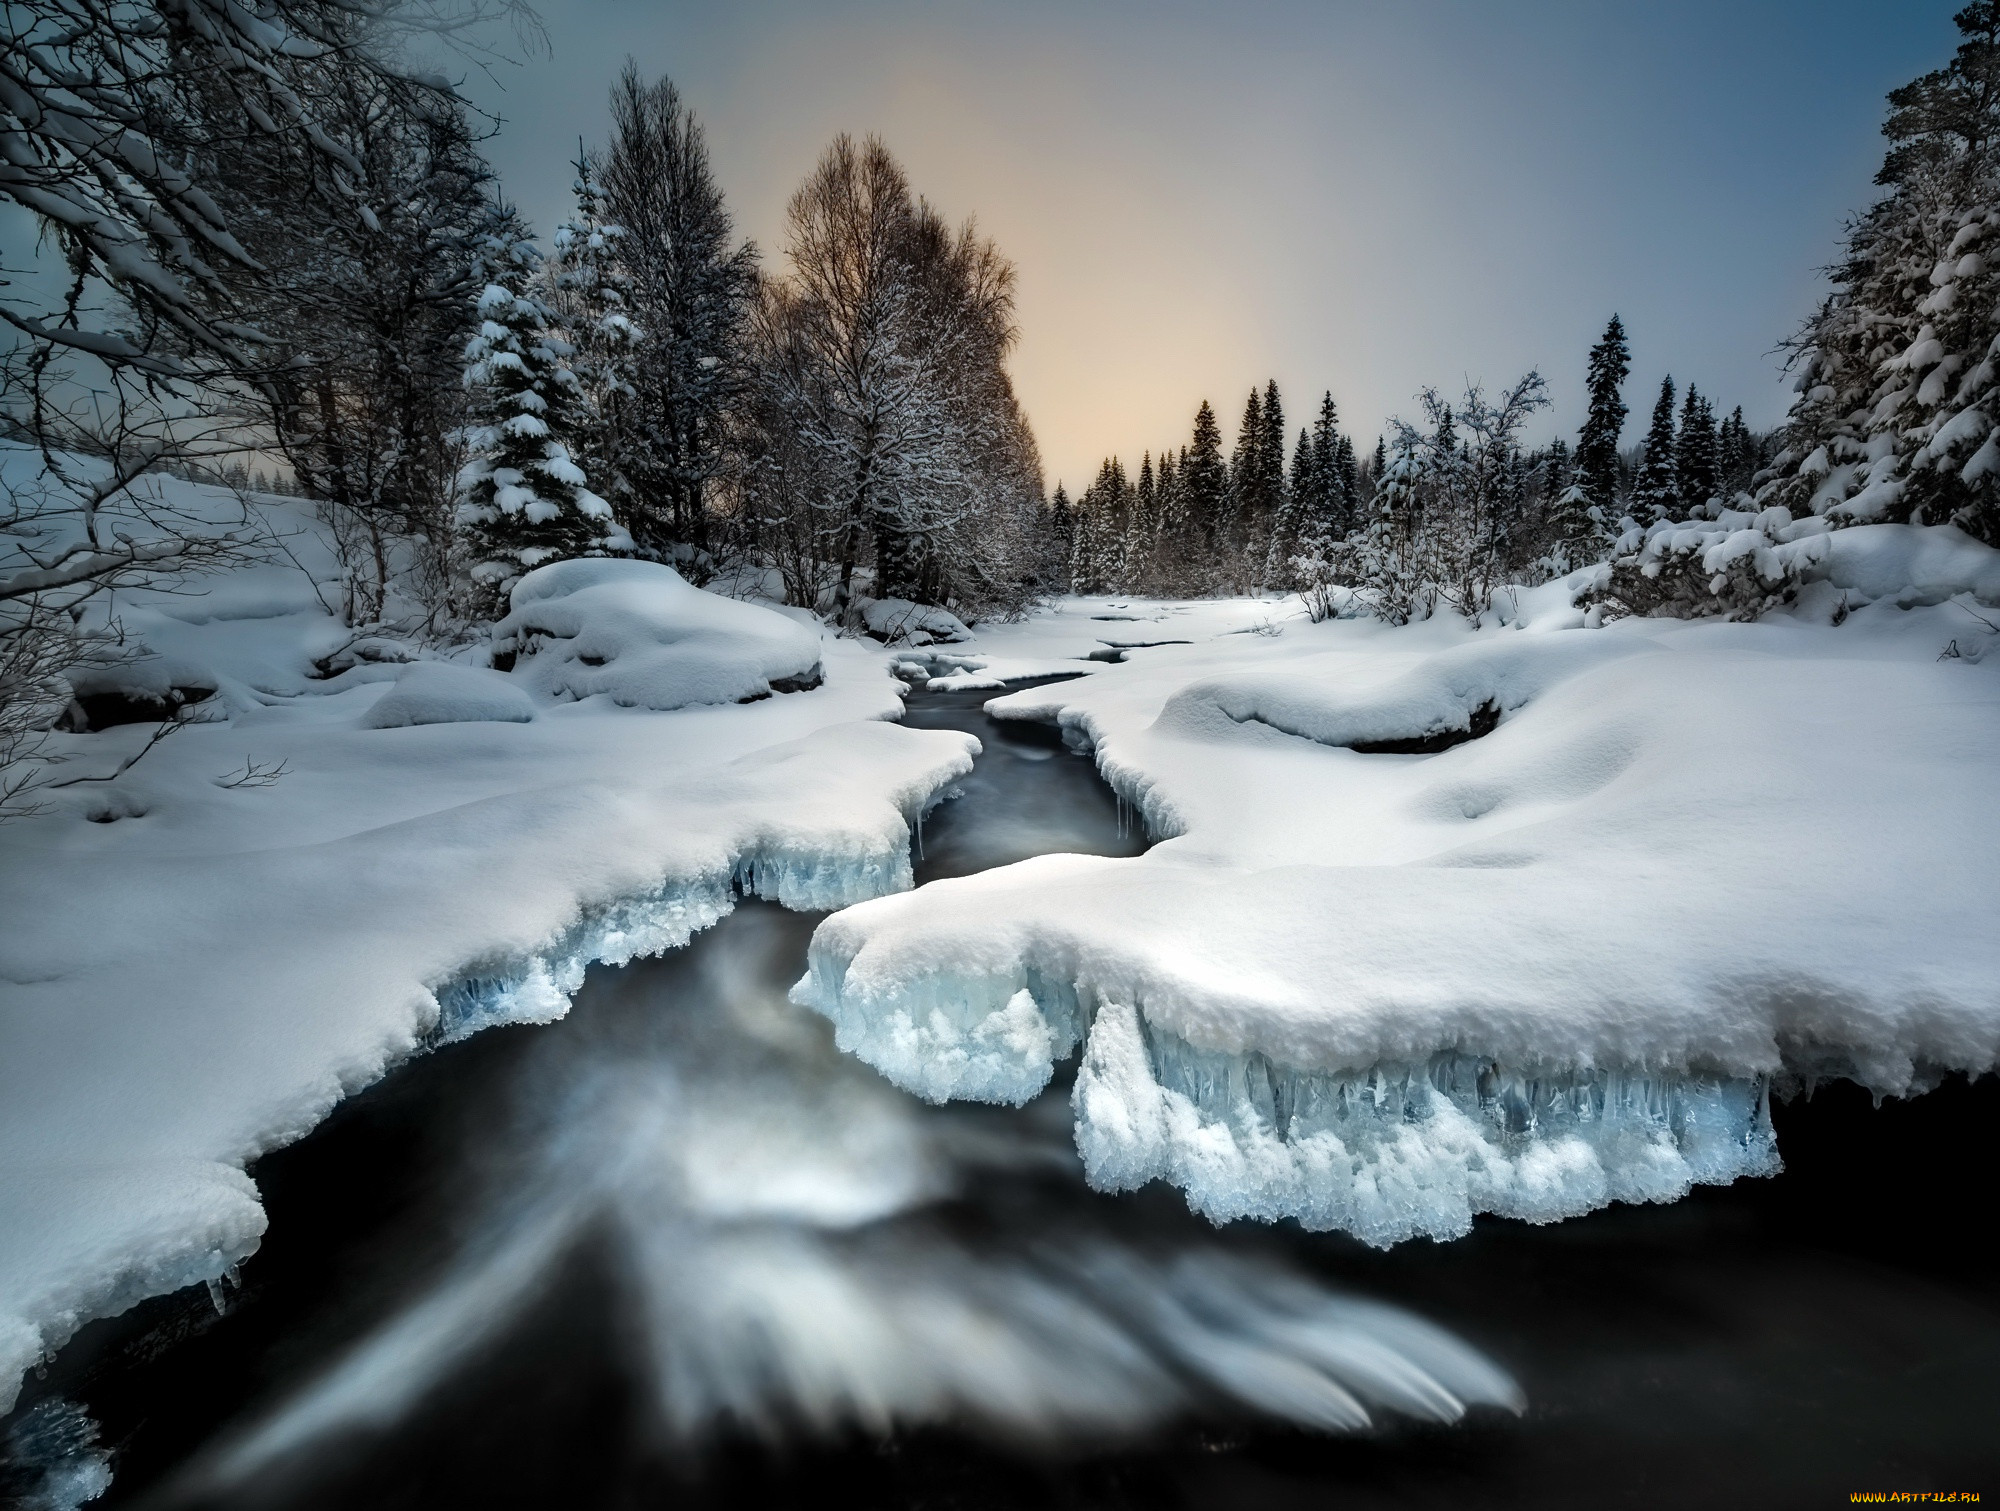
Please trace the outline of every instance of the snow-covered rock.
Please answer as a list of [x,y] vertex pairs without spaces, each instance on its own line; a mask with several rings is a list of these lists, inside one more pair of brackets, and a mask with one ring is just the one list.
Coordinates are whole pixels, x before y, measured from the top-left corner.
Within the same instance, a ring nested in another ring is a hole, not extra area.
[[901,643],[917,646],[939,643],[953,643],[968,639],[971,633],[964,623],[945,609],[898,598],[879,599],[863,598],[856,603],[857,616],[868,634],[886,643]]
[[535,718],[534,699],[518,684],[499,672],[441,662],[416,663],[372,705],[363,718],[364,728],[383,729],[420,725],[487,721],[525,723]]
[[818,684],[821,676],[820,641],[812,629],[781,613],[693,588],[673,569],[657,563],[617,559],[583,559],[555,563],[530,572],[513,585],[510,614],[494,628],[495,658],[512,657],[512,675],[545,699],[568,701],[604,695],[620,706],[667,711],[691,705],[743,702]]

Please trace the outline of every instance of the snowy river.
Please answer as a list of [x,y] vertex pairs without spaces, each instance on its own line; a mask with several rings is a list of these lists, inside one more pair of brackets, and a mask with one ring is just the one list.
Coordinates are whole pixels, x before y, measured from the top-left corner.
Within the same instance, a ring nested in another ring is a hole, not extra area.
[[[494,1030],[406,1065],[256,1169],[272,1228],[235,1288],[166,1297],[85,1329],[22,1397],[0,1492],[65,1507],[115,1473],[99,1504],[238,1507],[797,1505],[1524,1505],[1805,1504],[1865,1488],[2000,1489],[1991,1381],[2000,1350],[2000,1270],[1983,1235],[1984,1135],[2000,1106],[1994,1080],[1879,1109],[1844,1084],[1776,1110],[1785,1175],[1541,1228],[1483,1218],[1469,1238],[1380,1251],[1287,1227],[1214,1230],[1162,1187],[1115,1199],[1086,1190],[1071,1142],[1065,1079],[1022,1110],[916,1103],[834,1048],[828,1024],[786,1001],[818,917],[750,902],[677,954],[591,975],[566,1021]],[[987,753],[923,830],[919,885],[1053,850],[1129,855],[1144,847],[1089,764],[1040,730],[986,719],[980,694],[914,694],[908,722],[976,733]]]

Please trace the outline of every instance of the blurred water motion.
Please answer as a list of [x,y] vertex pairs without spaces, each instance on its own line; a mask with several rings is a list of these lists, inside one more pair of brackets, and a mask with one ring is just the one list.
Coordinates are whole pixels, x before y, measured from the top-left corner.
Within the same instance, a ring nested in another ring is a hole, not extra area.
[[[1335,1294],[1254,1242],[1215,1233],[1180,1210],[1101,1199],[1084,1190],[1063,1089],[1024,1110],[924,1106],[837,1052],[826,1022],[786,1001],[816,918],[751,903],[678,955],[592,976],[566,1023],[525,1038],[463,1178],[478,1189],[456,1254],[306,1385],[204,1454],[190,1483],[210,1492],[254,1483],[280,1462],[360,1432],[388,1432],[499,1348],[530,1313],[565,1307],[579,1252],[614,1291],[618,1326],[665,1434],[685,1447],[716,1431],[772,1438],[938,1422],[1028,1442],[1103,1441],[1190,1413],[1263,1414],[1318,1429],[1361,1428],[1383,1411],[1448,1422],[1476,1403],[1520,1409],[1514,1382],[1465,1344],[1404,1310]],[[977,710],[983,695],[922,699],[910,722],[972,729],[987,745],[976,771],[925,827],[920,883],[1055,849],[1134,854],[1145,842],[1125,829],[1096,773],[1043,730],[997,726]]]
[[394,1425],[544,1296],[573,1249],[597,1244],[607,1251],[665,1428],[685,1440],[719,1427],[771,1436],[942,1420],[1031,1440],[1127,1433],[1202,1407],[1257,1411],[1316,1428],[1359,1428],[1384,1409],[1428,1420],[1455,1420],[1473,1402],[1518,1408],[1513,1382],[1466,1345],[1407,1312],[1334,1294],[1271,1257],[1215,1239],[1193,1221],[1136,1221],[1082,1189],[1061,1091],[1023,1112],[924,1107],[834,1050],[826,1024],[784,1000],[813,920],[752,904],[681,956],[594,978],[563,1031],[541,1035],[521,1065],[492,1207],[444,1273],[306,1388],[211,1459],[210,1482],[241,1482],[328,1434]]
[[[341,1105],[316,1133],[256,1165],[273,1226],[222,1316],[200,1291],[159,1298],[79,1332],[0,1429],[0,1503],[71,1507],[113,1475],[97,1504],[208,1511],[627,1507],[1162,1508],[1287,1505],[1418,1508],[1834,1503],[1857,1485],[1979,1486],[2000,1475],[1993,1360],[2000,1351],[2000,1279],[1991,1246],[1910,1217],[1965,1209],[1964,1162],[1938,1153],[1988,1147],[2000,1113],[2000,1077],[1882,1106],[1844,1082],[1773,1109],[1787,1171],[1660,1206],[1613,1207],[1549,1228],[1483,1219],[1466,1239],[1378,1252],[1332,1235],[1203,1224],[1166,1188],[1101,1199],[1078,1183],[1061,1091],[1024,1110],[915,1107],[827,1049],[824,1023],[781,1002],[814,921],[755,904],[669,959],[596,975],[562,1025],[492,1030],[417,1061]],[[971,727],[987,748],[963,795],[927,821],[920,882],[1056,848],[1132,854],[1109,792],[1050,735],[984,722],[974,696],[916,701],[910,721]],[[1466,1330],[1501,1353],[1533,1398],[1523,1418],[1486,1409],[1455,1425],[1423,1425],[1496,1380],[1420,1322],[1332,1293],[1350,1283]],[[1292,1424],[1344,1419],[1345,1394],[1390,1430],[1319,1433]]]

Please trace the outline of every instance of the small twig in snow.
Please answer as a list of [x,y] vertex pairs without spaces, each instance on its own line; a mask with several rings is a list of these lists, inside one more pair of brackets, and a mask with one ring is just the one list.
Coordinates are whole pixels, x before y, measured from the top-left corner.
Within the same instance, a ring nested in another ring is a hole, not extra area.
[[66,787],[85,783],[114,781],[132,768],[148,753],[170,735],[186,726],[184,721],[175,716],[157,727],[144,745],[136,752],[127,758],[112,772],[106,775],[75,777],[44,784],[50,789]]
[[1954,600],[1957,606],[1981,624],[1988,631],[2000,634],[2000,624],[1987,618],[1971,608],[1965,603]]
[[247,756],[243,769],[225,774],[214,779],[217,785],[225,789],[272,787],[289,772],[288,760],[282,759],[273,765],[260,765]]

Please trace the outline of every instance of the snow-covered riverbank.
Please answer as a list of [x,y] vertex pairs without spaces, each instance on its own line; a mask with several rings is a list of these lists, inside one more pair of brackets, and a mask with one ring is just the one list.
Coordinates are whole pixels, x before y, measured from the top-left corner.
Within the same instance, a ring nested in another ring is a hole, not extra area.
[[[43,789],[44,812],[0,829],[0,1410],[12,1401],[20,1375],[86,1321],[163,1291],[222,1276],[256,1246],[266,1220],[244,1165],[311,1128],[341,1097],[438,1036],[498,1022],[558,1016],[587,959],[623,959],[677,945],[728,910],[738,888],[798,906],[836,906],[909,884],[908,834],[924,807],[969,767],[972,741],[953,733],[896,728],[901,696],[882,652],[768,611],[691,592],[692,612],[728,621],[706,639],[668,616],[635,626],[612,605],[584,616],[627,648],[643,688],[692,685],[735,698],[777,644],[820,669],[820,686],[722,706],[618,707],[611,695],[557,703],[535,679],[431,661],[324,666],[353,637],[321,606],[309,574],[280,563],[213,577],[192,595],[119,594],[117,617],[154,654],[114,674],[120,687],[194,687],[197,716],[118,778]],[[159,727],[138,723],[57,736],[57,780],[109,775]],[[622,658],[573,639],[543,650],[576,652],[574,676],[606,675]]]
[[[539,574],[508,626],[509,673],[355,641],[322,604],[326,564],[302,515],[286,563],[239,568],[189,595],[120,594],[117,616],[146,654],[91,682],[90,697],[195,696],[195,719],[108,782],[157,724],[52,736],[65,759],[39,813],[0,830],[0,1393],[89,1318],[225,1273],[256,1246],[265,1219],[245,1167],[412,1051],[491,1024],[558,1017],[585,964],[672,949],[748,893],[840,912],[820,929],[800,996],[836,1021],[843,1046],[924,1096],[1023,1101],[1081,1044],[1076,1137],[1095,1182],[1114,1190],[1168,1178],[1214,1218],[1295,1216],[1377,1241],[1462,1232],[1480,1210],[1545,1220],[1775,1168],[1765,1098],[1773,1083],[1836,1073],[1900,1095],[2000,1055],[2000,950],[1991,931],[2000,807],[1987,774],[2000,739],[2000,656],[1989,656],[2000,556],[1949,532],[1878,526],[1839,533],[1800,608],[1756,624],[1635,620],[1589,629],[1561,583],[1520,597],[1506,626],[1309,624],[1295,601],[1068,599],[960,642],[884,647],[828,634],[806,617],[698,594],[658,567],[577,563]],[[908,893],[911,827],[970,765],[967,736],[899,728],[896,673],[995,691],[997,715],[1059,724],[1164,842],[1140,858],[1046,856]],[[1005,696],[1009,681],[1090,674]]]
[[[1772,1083],[1844,1074],[1885,1095],[1919,1092],[1947,1070],[1988,1071],[2000,1055],[2000,947],[1991,925],[2000,883],[2000,801],[1989,776],[2000,737],[2000,656],[1989,656],[2000,556],[1949,531],[1879,526],[1833,535],[1828,575],[1790,612],[1753,624],[1636,619],[1588,629],[1560,583],[1522,596],[1510,629],[1281,618],[1259,633],[1134,651],[1093,678],[1017,693],[991,705],[997,716],[1058,722],[1165,841],[1138,859],[1050,857],[855,907],[822,925],[799,997],[835,1019],[842,1044],[923,1095],[1018,1102],[1046,1084],[1052,1061],[1084,1042],[1075,1102],[1078,1142],[1097,1183],[1115,1190],[1165,1177],[1215,1218],[1292,1216],[1379,1242],[1462,1233],[1480,1210],[1546,1220],[1776,1168],[1764,1098]],[[1050,655],[1047,627],[1032,620],[955,648],[1005,665]],[[1131,639],[1177,639],[1173,606],[1129,605]]]

